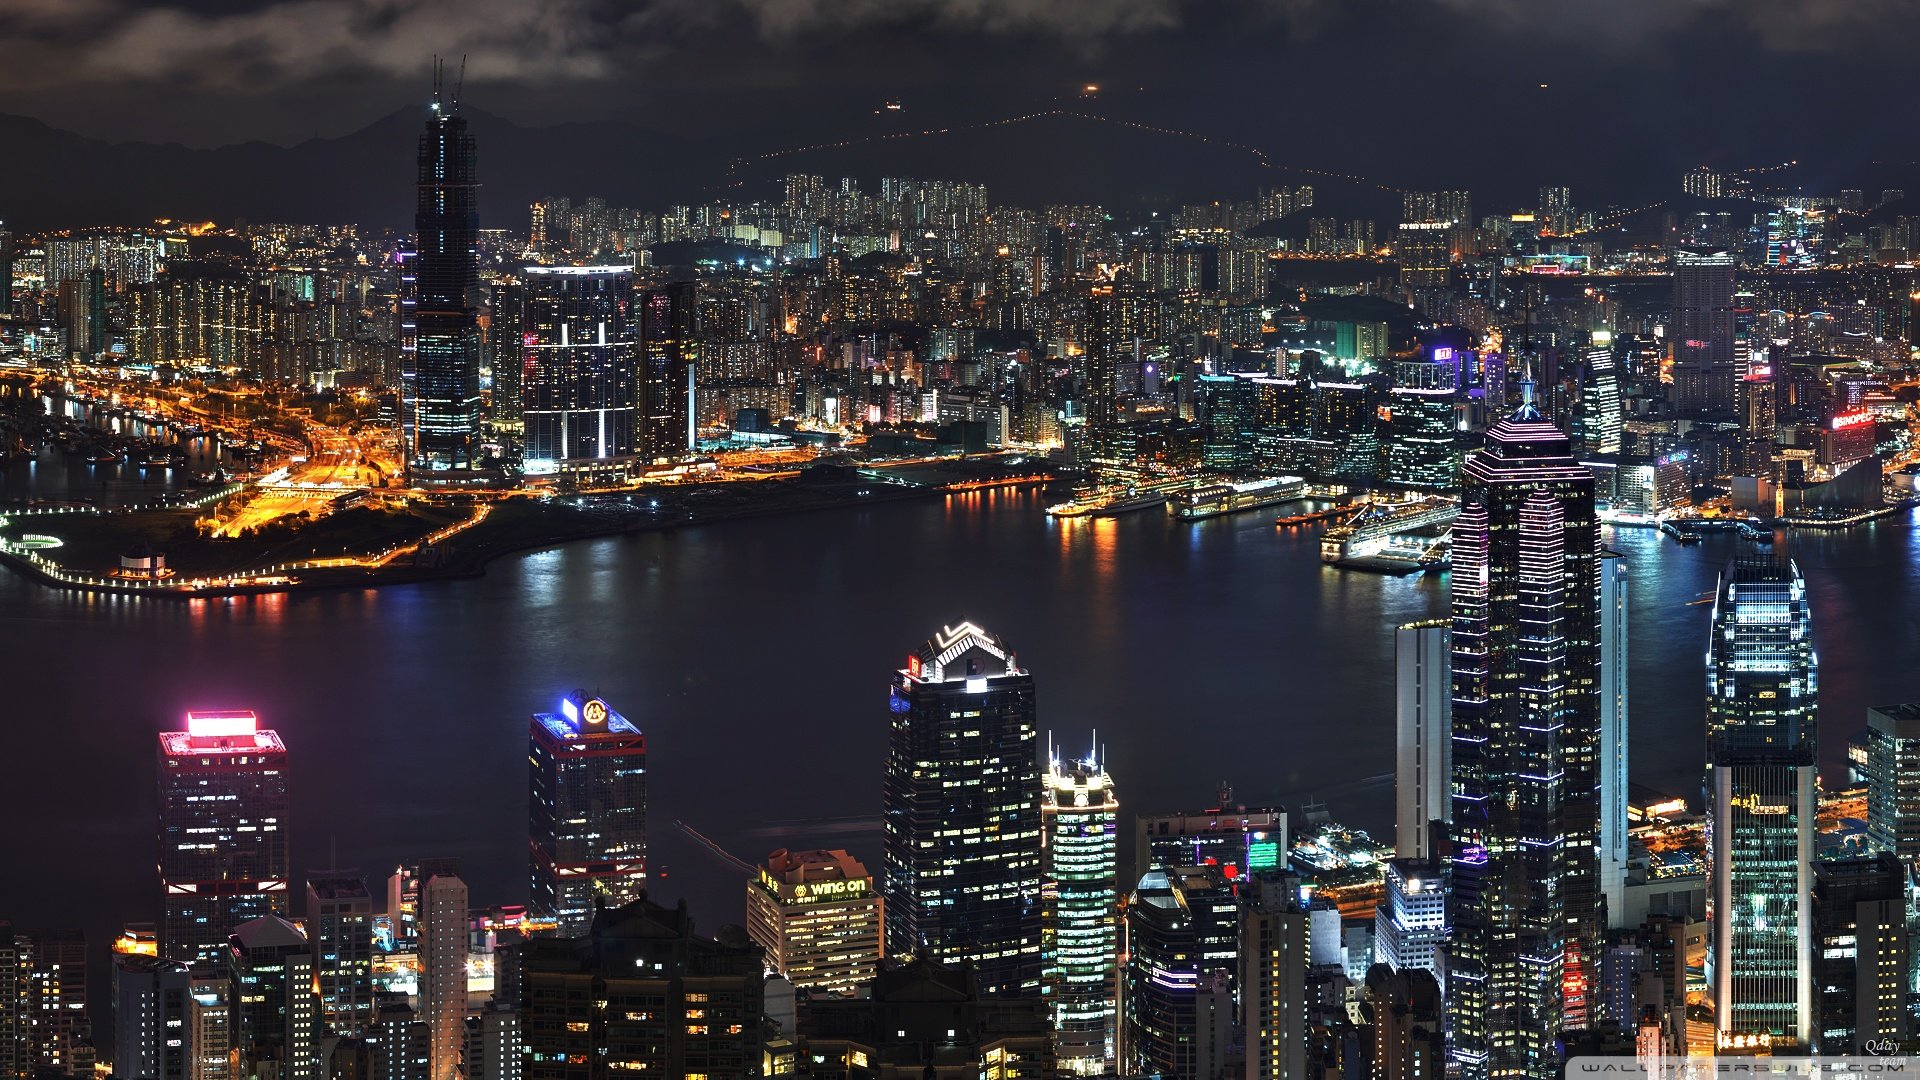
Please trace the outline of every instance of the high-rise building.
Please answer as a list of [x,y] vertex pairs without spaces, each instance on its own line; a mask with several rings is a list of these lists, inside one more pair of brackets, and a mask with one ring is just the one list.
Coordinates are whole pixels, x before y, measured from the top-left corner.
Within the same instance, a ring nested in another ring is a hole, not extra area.
[[418,144],[414,256],[413,260],[415,336],[411,371],[404,374],[406,451],[411,473],[472,470],[481,456],[481,339],[475,303],[478,286],[478,190],[475,141],[455,99],[444,103],[436,77],[434,103]]
[[429,1032],[404,994],[381,994],[376,1006],[375,1019],[368,1032],[369,1080],[428,1080],[430,1073]]
[[522,960],[524,1080],[612,1080],[636,1073],[661,1077],[733,1077],[754,1075],[762,1063],[765,986],[762,953],[738,927],[723,927],[715,940],[696,935],[684,902],[675,910],[643,900],[598,913],[588,935],[571,938],[536,937],[525,943]]
[[1080,396],[1083,400],[1085,455],[1092,458],[1111,455],[1118,415],[1119,374],[1134,358],[1141,333],[1138,298],[1131,276],[1124,271],[1113,280],[1094,287],[1087,301],[1087,322],[1082,365]]
[[1307,1068],[1310,1037],[1308,975],[1312,963],[1311,912],[1299,902],[1298,880],[1286,875],[1260,875],[1245,884],[1238,934],[1239,995],[1246,1056],[1245,1076],[1252,1080],[1302,1080],[1311,1075]]
[[764,950],[768,969],[785,976],[796,988],[822,993],[850,993],[872,980],[882,954],[882,901],[866,868],[844,850],[780,851],[773,851],[747,886],[747,928],[750,938]]
[[10,923],[0,922],[0,1080],[26,1080],[33,1072],[31,973],[33,961],[32,939],[25,933],[15,930]]
[[1239,915],[1236,885],[1216,865],[1151,870],[1142,876],[1127,904],[1123,1006],[1123,1074],[1193,1078],[1210,1077],[1225,1064],[1226,1041],[1210,1037],[1215,1027],[1205,1022],[1215,997],[1225,998],[1230,1022],[1234,972],[1239,962]]
[[939,631],[896,672],[890,693],[891,733],[884,792],[886,953],[907,956],[924,947],[943,960],[973,962],[982,994],[1039,993],[1040,983],[1042,822],[1034,681],[1001,639],[968,621]]
[[1431,1080],[1445,1075],[1444,1027],[1441,988],[1431,972],[1419,969],[1395,970],[1383,964],[1372,967],[1366,977],[1362,1006],[1372,1025],[1371,1080]]
[[267,916],[240,924],[231,937],[230,968],[231,1034],[242,1076],[275,1077],[285,1080],[316,1080],[327,1073],[316,1052],[322,1032],[311,944],[297,926],[277,916]]
[[463,1080],[520,1080],[523,1072],[523,1051],[520,1038],[520,1014],[516,1002],[511,1005],[495,999],[484,1009],[468,1016],[466,1023],[466,1037],[463,1055]]
[[799,1003],[797,1022],[800,1059],[811,1063],[804,1071],[818,1080],[857,1080],[935,1076],[995,1077],[1001,1080],[1039,1080],[1058,1076],[1047,1004],[1040,997],[982,996],[970,964],[943,962],[925,955],[908,958],[887,957],[860,996],[815,996]]
[[1910,1027],[1907,1010],[1910,945],[1907,917],[1907,868],[1889,852],[1872,856],[1815,862],[1811,905],[1813,970],[1810,974],[1817,993],[1813,1051],[1822,1055],[1862,1055],[1875,1053],[1878,1048],[1906,1046]]
[[698,362],[696,285],[690,282],[679,282],[645,290],[639,296],[640,315],[639,422],[638,439],[639,455],[648,462],[677,458],[697,447],[697,411],[693,404]]
[[1376,908],[1373,961],[1399,971],[1414,969],[1435,971],[1437,950],[1447,930],[1445,878],[1438,863],[1424,858],[1396,858],[1388,864],[1385,877],[1386,899]]
[[577,690],[562,699],[558,712],[535,714],[530,721],[529,787],[531,902],[536,909],[555,915],[562,934],[580,934],[590,926],[596,901],[617,907],[639,898],[646,882],[647,766],[645,737],[638,728],[604,701]]
[[637,413],[639,364],[631,269],[621,266],[530,266],[525,268],[521,394],[526,471],[529,475],[624,466],[638,453]]
[[1117,825],[1119,805],[1111,779],[1093,754],[1083,761],[1051,761],[1042,794],[1043,888],[1045,907],[1042,928],[1043,986],[1053,1013],[1057,1055],[1062,1071],[1077,1075],[1106,1075],[1114,1068],[1116,1035],[1114,1023],[1118,990],[1119,906]]
[[189,1080],[193,1073],[196,1048],[188,1039],[192,976],[184,963],[148,955],[123,954],[115,956],[112,974],[113,1018],[113,1074],[116,1080]]
[[1707,753],[1712,793],[1711,898],[1716,921],[1711,960],[1717,1042],[1722,1051],[1807,1048],[1813,1036],[1812,928],[1809,908],[1815,848],[1817,662],[1805,583],[1796,564],[1765,558],[1734,559],[1722,573],[1707,654]]
[[1456,391],[1450,387],[1424,387],[1396,386],[1387,393],[1388,420],[1385,453],[1386,480],[1394,486],[1415,491],[1451,492],[1459,485],[1459,455],[1456,449]]
[[186,1046],[190,1052],[189,1064],[182,1080],[229,1080],[233,1076],[232,1049],[232,984],[229,976],[210,974],[193,974],[188,983]]
[[1624,417],[1618,365],[1615,359],[1611,332],[1602,331],[1593,333],[1593,344],[1587,351],[1581,374],[1579,405],[1575,416],[1577,449],[1582,455],[1617,454],[1623,450]]
[[262,916],[287,914],[290,865],[287,842],[288,788],[286,747],[274,731],[261,728],[252,711],[198,711],[187,714],[185,730],[159,734],[160,879],[161,901],[160,955],[192,965],[225,966],[228,936],[242,923]]
[[1672,402],[1679,411],[1690,413],[1732,414],[1735,407],[1736,368],[1734,310],[1736,259],[1729,251],[1677,251],[1673,258],[1673,324],[1668,336],[1672,344]]
[[1609,552],[1600,559],[1599,638],[1599,679],[1598,814],[1597,850],[1600,893],[1606,905],[1608,927],[1623,927],[1628,916],[1625,892],[1631,855],[1628,812],[1629,794],[1628,589],[1627,562],[1617,554]]
[[1559,1073],[1557,1035],[1588,1026],[1587,988],[1598,953],[1601,902],[1597,880],[1600,586],[1594,476],[1572,456],[1567,435],[1539,418],[1530,404],[1487,430],[1485,446],[1466,458],[1461,512],[1453,528],[1452,617],[1452,932],[1447,951],[1450,1052],[1464,1080],[1498,1076],[1551,1078]]
[[418,935],[418,993],[420,1018],[427,1026],[429,1050],[429,1080],[458,1080],[468,1005],[468,888],[451,864],[423,867],[419,896]]
[[342,1036],[358,1036],[373,1019],[374,995],[372,976],[373,907],[366,881],[357,871],[325,871],[308,873],[306,895],[306,928],[311,940],[321,1019],[327,1032]]
[[525,317],[527,290],[524,282],[509,278],[495,281],[491,287],[487,329],[488,356],[491,376],[489,404],[489,416],[496,429],[518,431],[521,427],[526,335]]
[[1287,812],[1274,808],[1250,808],[1232,805],[1232,789],[1223,786],[1218,793],[1219,808],[1194,812],[1136,816],[1135,865],[1142,870],[1213,864],[1236,876],[1285,868],[1289,838]]
[[1395,632],[1396,693],[1395,700],[1396,756],[1395,760],[1396,854],[1402,858],[1428,859],[1436,856],[1436,841],[1444,839],[1445,823],[1451,821],[1451,658],[1448,623],[1442,619],[1400,625]]
[[1868,712],[1867,752],[1868,800],[1868,840],[1872,851],[1892,853],[1910,871],[1920,865],[1920,703],[1871,707]]
[[0,318],[5,318],[13,314],[12,293],[14,254],[13,236],[4,223],[0,221]]
[[58,928],[32,932],[32,963],[29,971],[32,1054],[38,1072],[64,1075],[91,1074],[94,1055],[91,1024],[88,1012],[87,977],[88,961],[85,932],[72,928]]

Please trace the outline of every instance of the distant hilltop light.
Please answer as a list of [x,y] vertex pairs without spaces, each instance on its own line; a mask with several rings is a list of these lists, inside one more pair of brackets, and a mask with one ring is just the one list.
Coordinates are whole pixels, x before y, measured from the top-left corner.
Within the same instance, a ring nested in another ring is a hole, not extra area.
[[1100,90],[1099,84],[1090,83],[1083,86],[1083,94],[1097,94]]

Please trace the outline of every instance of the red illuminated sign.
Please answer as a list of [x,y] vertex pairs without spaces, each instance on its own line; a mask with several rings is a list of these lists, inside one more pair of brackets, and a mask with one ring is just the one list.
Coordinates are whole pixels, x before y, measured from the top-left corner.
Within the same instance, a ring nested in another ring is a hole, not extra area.
[[1875,418],[1873,414],[1868,412],[1854,412],[1837,415],[1831,420],[1831,427],[1836,431],[1873,423]]
[[918,680],[922,677],[922,662],[920,657],[916,654],[910,654],[907,660],[907,672],[910,678]]

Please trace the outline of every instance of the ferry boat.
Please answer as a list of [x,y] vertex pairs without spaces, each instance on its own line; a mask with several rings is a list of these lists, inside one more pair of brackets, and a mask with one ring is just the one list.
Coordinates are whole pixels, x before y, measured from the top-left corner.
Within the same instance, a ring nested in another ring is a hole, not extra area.
[[1282,476],[1244,482],[1204,485],[1171,497],[1166,504],[1170,515],[1182,521],[1196,520],[1274,505],[1300,498],[1306,489],[1305,479],[1295,476]]
[[1146,485],[1102,485],[1076,495],[1066,502],[1049,506],[1045,513],[1055,517],[1106,517],[1163,504],[1172,496],[1184,490],[1191,482],[1180,481]]

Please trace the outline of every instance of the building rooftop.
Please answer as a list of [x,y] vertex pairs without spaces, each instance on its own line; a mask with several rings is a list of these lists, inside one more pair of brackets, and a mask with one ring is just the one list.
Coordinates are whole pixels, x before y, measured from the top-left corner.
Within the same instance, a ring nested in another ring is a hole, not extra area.
[[576,691],[562,698],[558,712],[534,714],[532,722],[558,740],[569,741],[607,736],[632,737],[642,735],[638,728],[598,697],[590,697],[583,691]]
[[171,756],[245,755],[285,753],[285,747],[275,731],[259,727],[256,714],[249,710],[225,710],[221,711],[190,711],[186,716],[186,731],[161,732],[159,736],[162,753]]
[[1016,657],[997,636],[969,621],[963,621],[959,625],[943,627],[916,653],[910,654],[903,673],[916,682],[936,683],[1026,674],[1018,666]]

